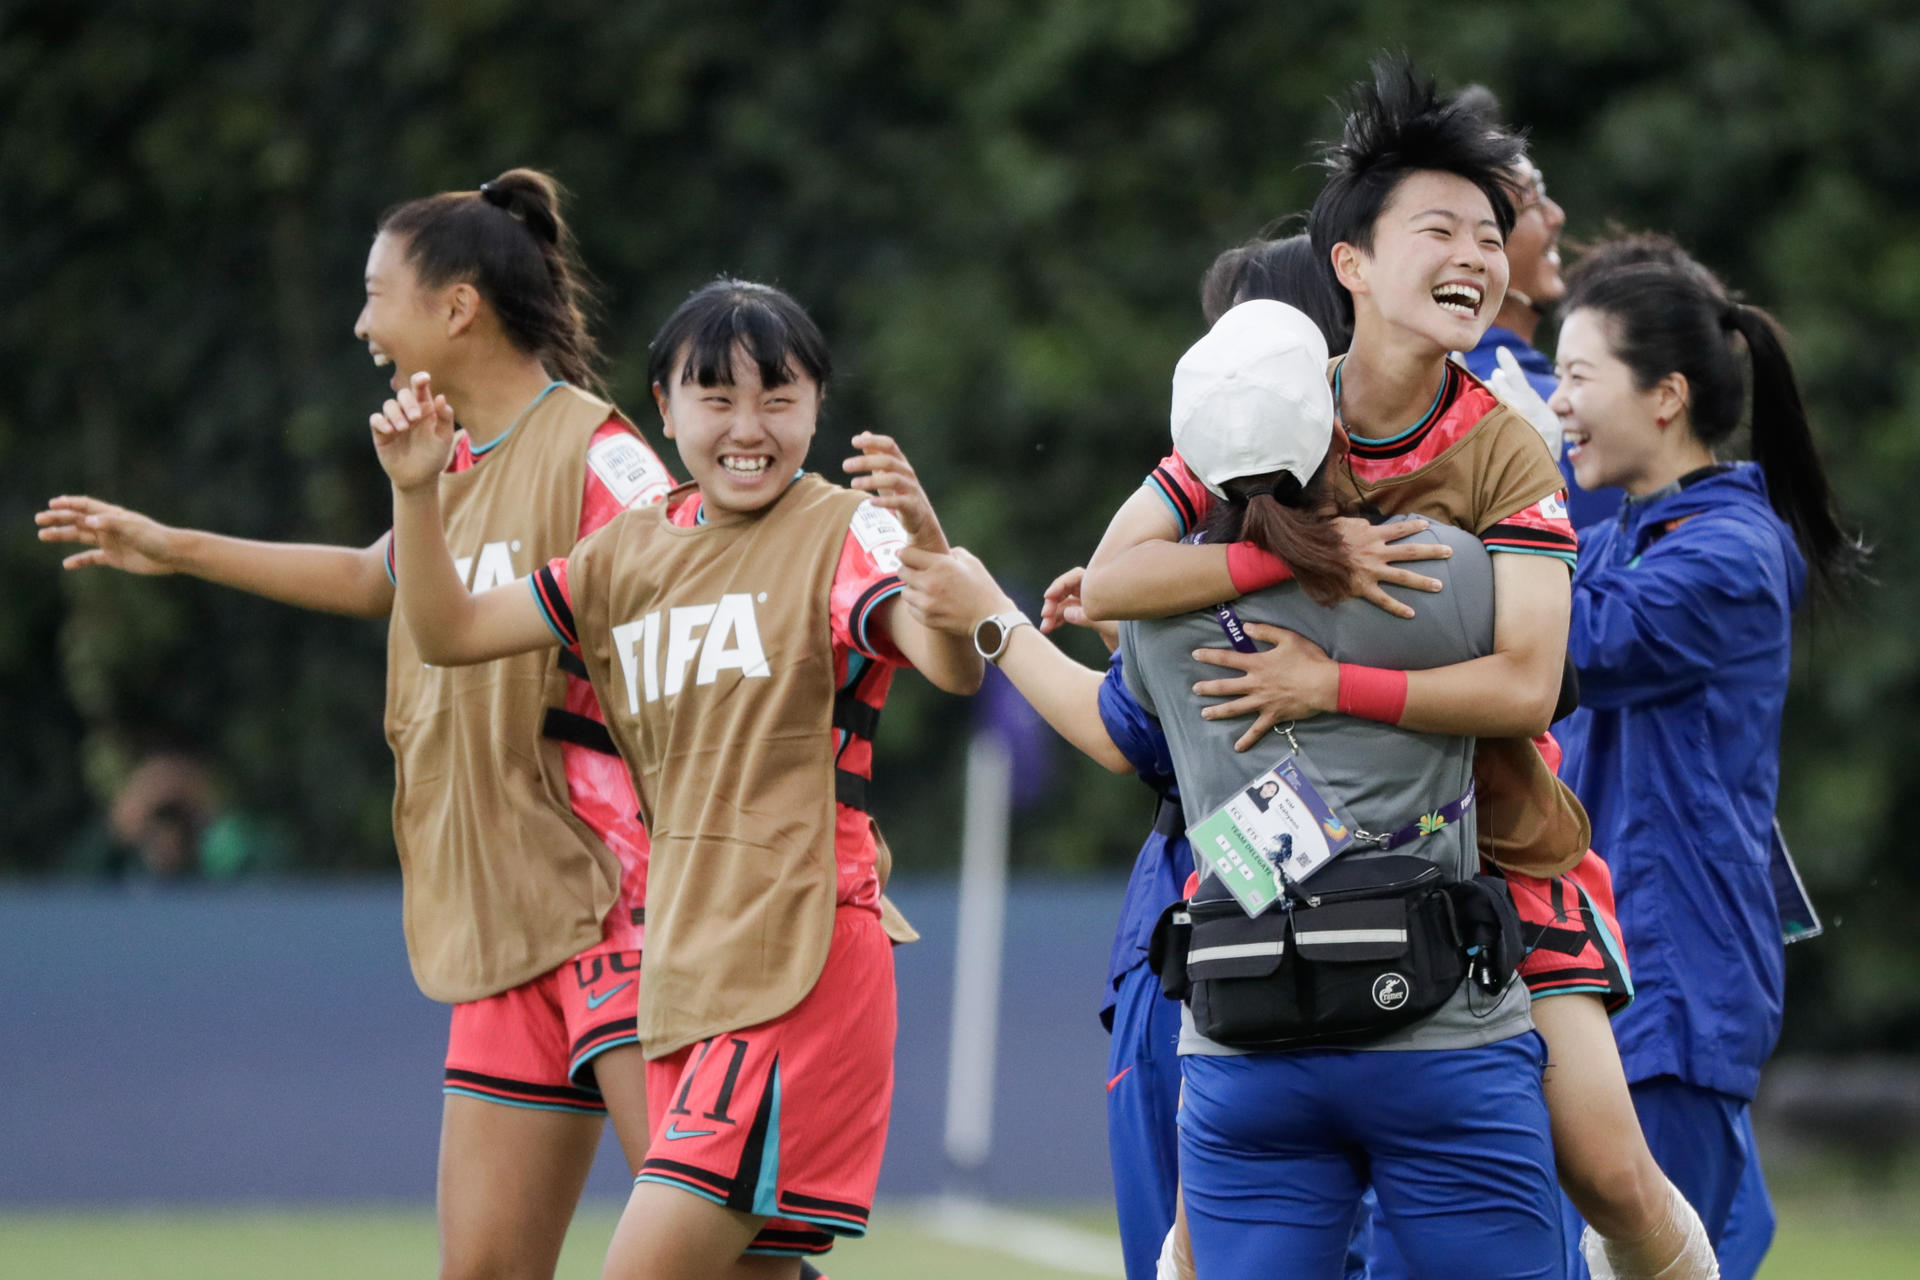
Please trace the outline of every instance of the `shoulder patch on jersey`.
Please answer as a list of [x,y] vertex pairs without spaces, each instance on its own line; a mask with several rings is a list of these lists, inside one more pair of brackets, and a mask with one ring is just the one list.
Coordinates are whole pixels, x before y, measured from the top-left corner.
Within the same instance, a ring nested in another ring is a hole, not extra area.
[[898,551],[909,541],[909,534],[895,515],[869,501],[862,504],[855,512],[850,525],[850,531],[865,551],[872,557],[882,570],[888,573],[898,572],[900,565]]
[[662,500],[673,486],[672,477],[652,451],[631,434],[609,435],[591,445],[587,452],[588,465],[621,506],[629,508],[649,505]]

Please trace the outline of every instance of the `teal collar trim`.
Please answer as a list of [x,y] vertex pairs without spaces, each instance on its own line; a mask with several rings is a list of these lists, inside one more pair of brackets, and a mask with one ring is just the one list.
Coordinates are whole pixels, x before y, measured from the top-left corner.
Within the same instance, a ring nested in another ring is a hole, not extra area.
[[[704,499],[696,513],[695,522],[697,526],[703,526],[707,524],[707,516]],[[789,486],[805,474],[804,468],[797,470],[789,482]]]
[[564,381],[556,380],[549,383],[521,412],[505,431],[484,445],[470,445],[470,454],[476,458],[481,457],[505,441],[552,392],[567,385]]
[[[1369,446],[1382,446],[1398,443],[1416,434],[1432,422],[1441,405],[1449,380],[1448,372],[1444,370],[1441,383],[1429,408],[1413,426],[1396,435],[1385,438],[1368,437],[1349,432],[1349,437],[1352,441]],[[1341,380],[1344,368],[1344,360],[1335,369],[1333,383],[1333,395],[1337,407],[1341,400]]]

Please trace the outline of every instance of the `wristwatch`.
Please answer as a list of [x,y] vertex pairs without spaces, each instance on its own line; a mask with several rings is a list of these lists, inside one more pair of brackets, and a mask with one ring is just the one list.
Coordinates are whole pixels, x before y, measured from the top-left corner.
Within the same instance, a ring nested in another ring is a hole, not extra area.
[[973,645],[979,655],[989,662],[998,664],[1005,652],[1012,632],[1020,626],[1032,626],[1031,620],[1021,611],[1013,610],[989,616],[979,621],[973,629]]

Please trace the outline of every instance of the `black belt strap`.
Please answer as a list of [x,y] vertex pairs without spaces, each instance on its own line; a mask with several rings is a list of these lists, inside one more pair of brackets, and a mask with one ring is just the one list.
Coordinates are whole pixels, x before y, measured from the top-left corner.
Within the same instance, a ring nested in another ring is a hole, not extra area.
[[618,751],[610,734],[605,725],[589,717],[559,708],[547,708],[541,732],[545,737],[583,747],[607,755],[618,755]]
[[864,812],[869,811],[868,796],[869,781],[850,771],[843,769],[835,769],[835,785],[836,799],[839,803]]
[[569,650],[561,649],[558,654],[556,665],[562,672],[580,679],[586,680],[590,679],[589,672],[581,658]]
[[1161,795],[1157,803],[1152,826],[1153,832],[1169,838],[1176,838],[1184,835],[1186,827],[1183,808],[1180,800],[1171,796]]
[[870,741],[874,740],[880,715],[879,710],[853,696],[851,690],[845,690],[836,696],[832,718],[833,727]]

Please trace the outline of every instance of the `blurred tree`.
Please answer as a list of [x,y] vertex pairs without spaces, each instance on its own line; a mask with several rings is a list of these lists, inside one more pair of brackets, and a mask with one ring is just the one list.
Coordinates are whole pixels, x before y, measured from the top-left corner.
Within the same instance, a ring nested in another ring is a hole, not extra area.
[[[150,744],[184,744],[222,761],[245,803],[289,820],[313,869],[390,866],[379,627],[310,616],[192,583],[58,573],[28,521],[46,495],[84,489],[177,521],[255,536],[367,543],[386,527],[386,492],[359,425],[384,392],[349,336],[366,243],[384,205],[531,163],[569,183],[585,253],[607,287],[603,332],[621,399],[644,418],[643,354],[652,326],[688,290],[721,270],[779,281],[809,303],[834,341],[843,370],[813,462],[833,475],[846,436],[869,423],[902,435],[956,536],[1029,593],[1090,551],[1108,515],[1163,450],[1168,374],[1199,325],[1196,280],[1214,252],[1311,199],[1310,143],[1338,125],[1331,99],[1379,48],[1404,48],[1446,82],[1484,81],[1524,125],[1578,235],[1618,223],[1672,230],[1795,330],[1808,391],[1845,499],[1866,526],[1891,532],[1920,448],[1915,312],[1920,311],[1920,18],[1904,0],[1789,0],[1569,5],[1107,0],[598,5],[581,0],[275,3],[16,0],[0,17],[0,351],[1,574],[0,681],[13,730],[0,743],[0,868],[41,868]],[[1882,545],[1878,585],[1810,626],[1801,644],[1782,814],[1833,932],[1794,954],[1796,1040],[1920,1044],[1905,905],[1920,894],[1920,870],[1903,853],[1901,810],[1920,769],[1916,569],[1902,545]],[[880,810],[903,868],[948,864],[967,707],[903,682],[882,735]],[[1076,763],[1055,773],[1053,804],[1024,821],[1018,859],[1034,868],[1119,867],[1137,844],[1145,798]]]

